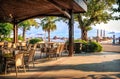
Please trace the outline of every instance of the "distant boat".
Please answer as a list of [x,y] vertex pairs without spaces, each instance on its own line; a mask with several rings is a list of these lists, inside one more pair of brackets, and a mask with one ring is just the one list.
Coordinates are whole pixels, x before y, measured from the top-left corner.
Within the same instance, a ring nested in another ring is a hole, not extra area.
[[110,32],[107,34],[115,34],[115,32]]

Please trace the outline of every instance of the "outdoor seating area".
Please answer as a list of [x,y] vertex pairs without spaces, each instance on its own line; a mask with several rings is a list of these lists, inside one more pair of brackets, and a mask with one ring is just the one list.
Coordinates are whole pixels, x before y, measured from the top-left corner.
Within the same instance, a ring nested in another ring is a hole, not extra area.
[[36,52],[39,52],[39,59],[42,59],[43,58],[47,60],[53,58],[53,59],[57,59],[58,57],[62,56],[62,54],[64,50],[65,44],[63,43],[52,43],[54,42],[49,43],[45,43],[29,44],[27,45],[24,41],[22,44],[22,42],[14,44],[15,43],[5,42],[3,43],[2,41],[0,44],[1,44],[0,47],[1,45],[0,51],[1,49],[0,55],[1,59],[0,64],[1,62],[0,66],[0,69],[2,69],[0,72],[5,74],[6,75],[7,73],[12,71],[12,69],[14,69],[16,73],[16,77],[17,77],[19,69],[20,68],[22,67],[25,73],[27,68],[29,71],[30,67],[30,66],[28,65],[33,64],[33,67],[35,67],[35,65],[34,61],[36,60],[35,55]]
[[120,79],[120,27],[119,29],[120,21],[120,0],[0,0],[0,79]]

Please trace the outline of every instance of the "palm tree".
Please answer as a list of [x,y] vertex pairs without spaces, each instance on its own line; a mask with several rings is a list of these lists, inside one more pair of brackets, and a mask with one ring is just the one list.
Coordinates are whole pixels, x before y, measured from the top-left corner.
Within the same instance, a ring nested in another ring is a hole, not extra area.
[[58,21],[58,18],[54,17],[44,17],[46,18],[42,18],[41,21],[42,29],[46,32],[47,30],[48,34],[48,42],[50,42],[50,32],[56,30],[57,26],[56,26],[55,22]]
[[31,27],[32,26],[38,27],[38,24],[35,19],[28,19],[30,20],[26,20],[18,24],[18,26],[22,29],[23,33],[22,32],[23,41],[25,41],[25,34],[27,29],[28,31]]

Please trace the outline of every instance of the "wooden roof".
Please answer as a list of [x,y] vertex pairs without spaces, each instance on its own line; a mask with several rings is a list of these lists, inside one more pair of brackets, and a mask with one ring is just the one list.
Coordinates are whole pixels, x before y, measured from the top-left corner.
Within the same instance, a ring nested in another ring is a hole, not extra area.
[[59,16],[66,17],[70,18],[69,14],[69,10],[71,10],[72,9],[74,13],[83,12],[84,12],[88,9],[87,8],[85,0],[0,0],[0,22],[7,22],[14,23],[12,22],[17,23],[18,23],[27,19],[32,18],[44,16]]

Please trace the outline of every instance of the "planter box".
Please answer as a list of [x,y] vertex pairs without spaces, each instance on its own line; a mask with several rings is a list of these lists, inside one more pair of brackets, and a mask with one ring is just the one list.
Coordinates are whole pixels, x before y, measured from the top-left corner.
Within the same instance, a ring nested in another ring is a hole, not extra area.
[[82,49],[82,43],[74,43],[74,49],[75,53],[81,53]]
[[[82,43],[74,43],[74,49],[75,53],[81,53],[82,51]],[[67,45],[67,50],[69,50],[69,45]]]

